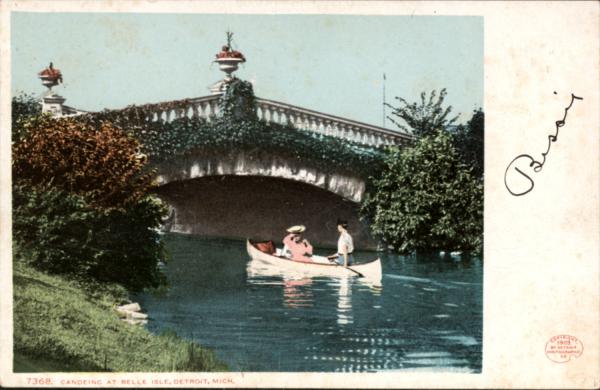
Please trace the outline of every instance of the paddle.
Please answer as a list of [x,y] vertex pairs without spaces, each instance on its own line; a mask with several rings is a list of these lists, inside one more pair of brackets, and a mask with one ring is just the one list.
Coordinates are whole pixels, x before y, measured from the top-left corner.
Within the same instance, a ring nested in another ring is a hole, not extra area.
[[339,265],[355,273],[359,277],[366,277],[363,274],[353,269],[348,266],[345,266]]
[[363,274],[353,269],[348,266],[346,266],[339,264],[332,259],[336,258],[332,256],[328,256],[328,259],[332,262],[337,266],[343,267],[353,272],[359,277],[365,277]]

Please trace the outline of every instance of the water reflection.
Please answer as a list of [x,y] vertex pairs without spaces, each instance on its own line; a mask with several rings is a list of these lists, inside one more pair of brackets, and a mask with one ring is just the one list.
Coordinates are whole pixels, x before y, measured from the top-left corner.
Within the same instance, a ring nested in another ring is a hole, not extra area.
[[[153,317],[146,327],[156,333],[170,328],[184,336],[193,333],[196,340],[216,350],[218,356],[229,364],[232,371],[269,371],[292,372],[312,371],[341,372],[369,372],[398,370],[419,371],[480,371],[482,343],[482,262],[477,259],[459,264],[436,257],[431,259],[383,254],[383,288],[369,283],[364,278],[317,275],[298,271],[286,271],[248,258],[244,243],[217,241],[170,235],[167,240],[174,259],[166,267],[171,287],[168,294],[160,296],[145,294],[136,298]],[[361,254],[366,259],[373,254]]]
[[339,281],[338,299],[337,310],[337,322],[340,326],[344,326],[353,323],[352,310],[351,289],[349,286],[349,277],[342,277]]
[[285,306],[290,308],[311,307],[314,305],[314,298],[312,288],[312,279],[301,272],[293,271],[282,272],[280,268],[267,264],[257,260],[251,260],[247,265],[246,269],[247,275],[247,282],[252,285],[268,285],[283,286],[283,302]]
[[284,305],[290,308],[309,307],[313,307],[313,296],[311,288],[312,282],[311,278],[303,278],[301,279],[284,279],[283,284]]
[[[265,263],[259,260],[252,259],[246,264],[247,284],[258,286],[282,286],[283,300],[284,306],[290,308],[309,308],[315,306],[315,292],[314,279],[318,280],[330,288],[330,295],[334,295],[337,301],[336,312],[338,325],[343,327],[354,323],[352,304],[352,286],[356,285],[360,291],[369,291],[374,298],[382,295],[383,287],[380,282],[376,283],[367,278],[359,278],[348,275],[332,277],[317,276],[309,271],[289,270]],[[374,305],[373,309],[380,309],[381,305]],[[322,292],[318,299],[324,299]]]
[[328,277],[311,275],[310,271],[306,272],[295,270],[288,270],[253,259],[247,263],[247,282],[252,285],[281,285],[283,293],[283,302],[285,306],[290,308],[309,307],[314,306],[313,280],[317,279],[325,282],[327,286],[334,287],[337,294],[337,323],[341,325],[353,324],[352,307],[352,286],[355,282],[364,290],[368,290],[375,296],[381,295],[383,286],[379,283],[375,284],[368,279],[353,277],[348,275],[333,277]]

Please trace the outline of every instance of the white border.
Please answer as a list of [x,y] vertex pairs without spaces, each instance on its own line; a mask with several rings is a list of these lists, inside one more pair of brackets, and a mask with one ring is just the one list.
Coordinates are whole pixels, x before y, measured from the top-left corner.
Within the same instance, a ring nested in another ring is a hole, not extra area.
[[[1,262],[0,281],[3,290],[0,299],[0,386],[25,386],[30,377],[53,378],[55,386],[66,387],[59,378],[116,378],[118,387],[140,387],[138,380],[156,378],[188,378],[225,379],[233,382],[208,385],[214,387],[350,387],[379,388],[419,387],[435,388],[476,387],[549,387],[596,387],[600,386],[599,357],[600,291],[598,261],[600,257],[599,196],[600,143],[599,132],[599,2],[378,2],[244,1],[208,2],[126,1],[116,2],[94,1],[6,1],[1,3],[0,96],[0,173]],[[486,187],[485,192],[485,241],[483,374],[420,373],[391,372],[371,374],[267,373],[189,374],[12,374],[12,304],[10,226],[10,25],[9,13],[15,11],[51,12],[254,13],[324,13],[374,15],[484,15],[485,38]],[[508,196],[502,182],[505,165],[519,153],[541,151],[571,92],[585,98],[570,113],[569,122],[553,150],[543,173],[536,176],[536,190],[526,197],[516,198]],[[545,342],[556,334],[570,334],[579,338],[585,347],[582,357],[565,364],[552,363],[543,354]]]

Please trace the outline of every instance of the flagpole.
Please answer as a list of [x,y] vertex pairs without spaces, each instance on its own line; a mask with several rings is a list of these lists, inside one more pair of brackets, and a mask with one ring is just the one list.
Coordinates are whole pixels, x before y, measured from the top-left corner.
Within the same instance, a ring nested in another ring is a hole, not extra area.
[[385,88],[386,76],[384,72],[383,74],[383,102],[382,107],[383,105],[382,122],[382,127],[385,128],[386,120],[385,107],[386,109],[386,101]]

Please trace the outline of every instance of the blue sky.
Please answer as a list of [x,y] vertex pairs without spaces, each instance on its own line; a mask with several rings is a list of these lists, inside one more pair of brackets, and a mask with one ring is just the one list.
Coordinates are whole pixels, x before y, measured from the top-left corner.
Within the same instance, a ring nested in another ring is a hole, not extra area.
[[[94,110],[209,95],[208,86],[221,79],[223,75],[212,61],[225,41],[225,30],[234,31],[234,48],[243,52],[248,60],[235,75],[252,82],[257,96],[378,125],[382,125],[382,73],[387,75],[386,87],[387,101],[393,103],[393,96],[400,96],[410,101],[417,100],[421,91],[447,87],[446,103],[453,105],[453,113],[461,113],[460,122],[468,121],[474,108],[483,107],[483,18],[470,16],[353,16],[331,15],[243,15],[99,13],[13,13],[11,18],[12,48],[12,93],[21,91],[41,95],[45,90],[36,75],[51,61],[63,72],[65,82],[54,90],[68,99],[65,104],[86,110]],[[386,127],[395,128],[388,120]]]

